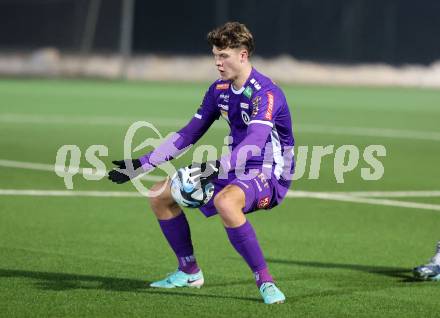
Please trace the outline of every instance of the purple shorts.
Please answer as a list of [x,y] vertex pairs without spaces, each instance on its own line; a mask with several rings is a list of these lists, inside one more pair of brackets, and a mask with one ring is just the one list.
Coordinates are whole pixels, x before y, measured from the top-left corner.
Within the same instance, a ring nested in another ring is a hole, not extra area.
[[263,209],[270,209],[279,204],[287,193],[288,188],[281,186],[275,178],[267,179],[262,172],[255,177],[249,180],[241,180],[232,175],[227,179],[220,179],[216,178],[211,181],[214,186],[214,195],[205,205],[199,208],[206,217],[209,217],[217,214],[217,211],[214,205],[214,197],[224,188],[228,185],[235,185],[241,188],[245,194],[245,206],[243,209],[243,213],[248,213]]

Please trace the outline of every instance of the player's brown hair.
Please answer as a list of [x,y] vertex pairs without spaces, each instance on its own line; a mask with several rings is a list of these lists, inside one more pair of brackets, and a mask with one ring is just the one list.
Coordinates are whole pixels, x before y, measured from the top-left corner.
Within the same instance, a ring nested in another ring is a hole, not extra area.
[[252,35],[248,28],[245,25],[238,22],[228,22],[223,25],[216,28],[208,33],[207,37],[209,44],[218,48],[222,50],[228,48],[239,48],[243,47],[248,51],[248,55],[251,56],[255,48],[254,40]]

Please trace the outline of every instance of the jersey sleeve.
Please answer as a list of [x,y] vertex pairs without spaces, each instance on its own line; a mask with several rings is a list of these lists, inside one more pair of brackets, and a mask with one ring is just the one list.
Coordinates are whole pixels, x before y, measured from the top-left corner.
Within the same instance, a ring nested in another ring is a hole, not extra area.
[[[243,164],[254,156],[259,156],[271,132],[272,128],[268,125],[259,123],[255,123],[254,125],[249,125],[248,128],[246,137],[238,144],[232,152],[220,158],[220,163],[224,172],[227,172],[233,170],[241,164]],[[249,152],[253,148],[254,153]]]
[[274,123],[274,118],[277,111],[281,106],[282,100],[271,90],[267,90],[256,95],[252,100],[252,111],[249,124],[257,123],[264,124],[268,126],[273,127]]
[[204,97],[201,105],[191,120],[181,129],[166,140],[155,149],[140,158],[141,163],[144,170],[148,171],[159,165],[176,157],[199,140],[209,128],[215,120],[219,118],[220,114],[215,104],[215,98],[213,95],[211,86],[206,93]]
[[197,111],[195,115],[195,118],[212,123],[215,120],[219,119],[220,115],[220,113],[216,104],[216,101],[214,88],[214,84],[209,87],[209,88],[205,94],[201,104]]

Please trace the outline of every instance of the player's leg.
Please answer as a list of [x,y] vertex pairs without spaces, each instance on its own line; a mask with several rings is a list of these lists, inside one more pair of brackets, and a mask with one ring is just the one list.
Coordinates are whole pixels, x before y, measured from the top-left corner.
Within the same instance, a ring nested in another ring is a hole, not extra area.
[[413,269],[413,272],[416,277],[422,279],[427,280],[440,281],[440,240],[437,244],[435,254],[427,264],[421,265]]
[[272,276],[270,274],[255,232],[251,224],[246,218],[243,211],[249,201],[255,200],[255,196],[250,186],[244,189],[234,184],[227,186],[214,197],[214,204],[218,212],[225,227],[228,236],[231,243],[236,250],[244,259],[254,274],[256,282],[265,302],[270,304],[283,302],[286,299],[279,289],[274,285]]
[[214,198],[214,204],[220,216],[223,223],[226,228],[234,228],[238,227],[242,225],[246,222],[246,218],[243,212],[243,208],[245,207],[245,194],[242,189],[235,185],[228,185],[220,191]]
[[232,245],[248,264],[255,276],[258,287],[265,282],[272,282],[273,280],[270,274],[254,230],[250,222],[246,218],[243,212],[246,200],[245,195],[242,189],[235,185],[228,185],[214,197],[214,204],[225,227],[229,239]]
[[[203,276],[197,264],[194,254],[189,225],[185,215],[181,209],[174,201],[171,195],[168,179],[154,185],[151,190],[161,192],[158,196],[149,198],[150,205],[158,220],[161,229],[170,246],[176,255],[179,265],[178,270],[164,280],[151,284],[152,287],[161,287],[168,288],[188,286],[200,287],[203,283]],[[163,191],[158,191],[163,188]]]

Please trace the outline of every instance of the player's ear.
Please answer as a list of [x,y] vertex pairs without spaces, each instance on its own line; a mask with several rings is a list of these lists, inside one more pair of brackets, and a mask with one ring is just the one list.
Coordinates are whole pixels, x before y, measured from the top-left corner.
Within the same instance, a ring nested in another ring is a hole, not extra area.
[[248,60],[248,51],[246,49],[242,49],[240,52],[240,62],[243,63]]

